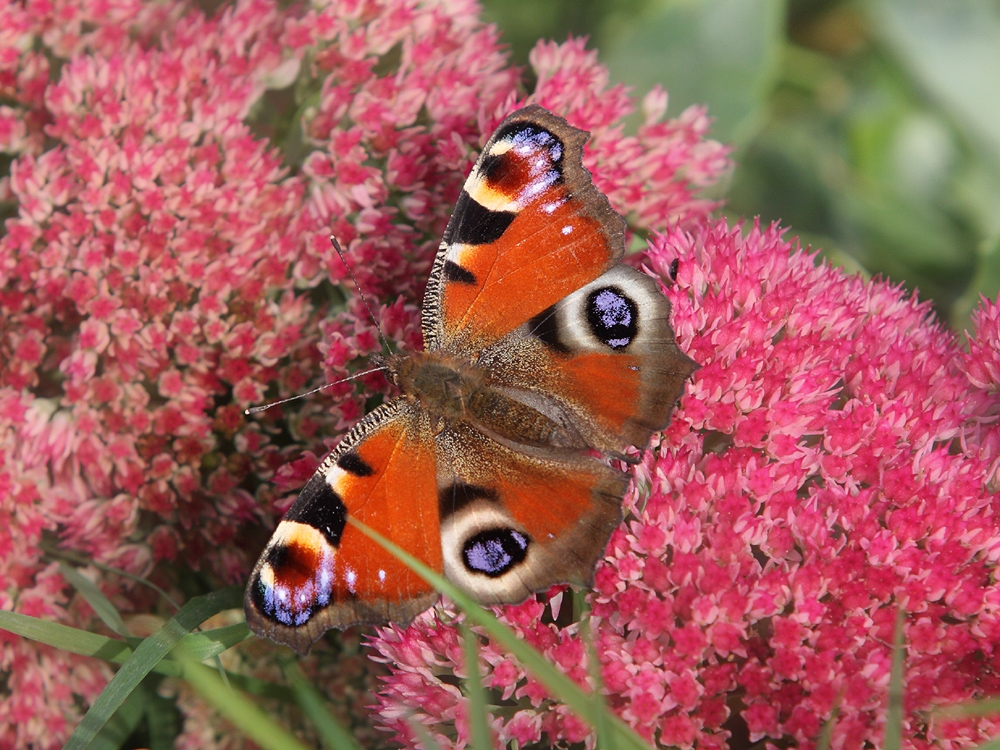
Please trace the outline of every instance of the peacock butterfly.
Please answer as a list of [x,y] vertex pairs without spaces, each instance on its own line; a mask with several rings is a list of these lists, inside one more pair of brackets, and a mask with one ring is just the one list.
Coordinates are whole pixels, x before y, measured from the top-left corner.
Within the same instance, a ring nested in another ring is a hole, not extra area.
[[671,306],[654,279],[622,263],[626,224],[595,186],[581,159],[588,134],[537,105],[511,113],[492,135],[466,181],[432,267],[421,312],[424,351],[373,358],[402,393],[365,416],[324,460],[280,523],[252,573],[243,601],[249,628],[304,654],[327,629],[390,622],[405,623],[435,603],[438,595],[423,579],[346,521],[352,515],[444,575],[482,604],[514,603],[558,583],[589,580],[621,515],[621,502],[630,478],[596,456],[635,462],[622,451],[628,446],[645,449],[653,432],[663,429],[696,364],[679,350],[669,322]]

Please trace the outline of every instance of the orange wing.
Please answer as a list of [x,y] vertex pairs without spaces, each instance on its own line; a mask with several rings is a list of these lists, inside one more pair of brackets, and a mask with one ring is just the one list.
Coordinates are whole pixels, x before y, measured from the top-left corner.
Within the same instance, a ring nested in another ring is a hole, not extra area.
[[578,582],[589,586],[596,562],[604,552],[609,537],[621,519],[620,501],[628,484],[628,476],[598,460],[575,451],[546,448],[528,451],[495,441],[467,422],[453,424],[439,435],[440,520],[445,576],[482,604],[518,603],[534,592],[541,591],[559,583]]
[[670,305],[654,279],[621,263],[537,315],[483,353],[478,363],[487,374],[486,385],[532,406],[562,425],[572,425],[572,434],[579,435],[583,446],[622,459],[625,446],[646,447],[652,433],[665,427],[687,379],[698,366],[678,348],[670,323]]
[[243,602],[248,624],[255,633],[285,643],[303,655],[326,630],[364,623],[407,622],[434,603],[438,594],[400,561],[347,522],[348,515],[358,519],[438,571],[443,571],[436,480],[435,446],[426,415],[399,399],[376,409],[359,423],[324,461],[280,523],[252,573]]
[[459,354],[478,352],[578,288],[601,275],[622,257],[624,250],[624,221],[596,188],[582,162],[582,148],[589,134],[568,125],[566,121],[534,105],[510,114],[495,131],[466,182],[446,231],[425,292],[423,318],[425,349],[444,348]]

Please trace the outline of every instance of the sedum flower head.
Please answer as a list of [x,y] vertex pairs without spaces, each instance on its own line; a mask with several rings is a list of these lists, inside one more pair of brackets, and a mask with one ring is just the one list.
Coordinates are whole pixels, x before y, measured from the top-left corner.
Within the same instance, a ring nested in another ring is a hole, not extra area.
[[[6,4],[0,11],[0,148],[11,160],[0,181],[4,220],[0,254],[0,607],[97,630],[103,626],[66,583],[46,550],[58,550],[147,577],[176,594],[242,582],[279,516],[316,465],[316,460],[362,413],[381,376],[338,385],[324,397],[246,420],[244,407],[298,393],[349,373],[379,347],[372,325],[327,237],[337,234],[387,336],[404,349],[419,346],[419,305],[430,263],[464,178],[488,130],[525,98],[493,28],[481,23],[474,3],[362,0],[296,5],[260,0],[241,0],[209,16],[184,1],[80,4],[57,0]],[[542,103],[578,114],[594,132],[592,159],[609,163],[601,187],[624,201],[633,195],[636,226],[697,225],[713,206],[693,195],[728,169],[725,148],[706,139],[707,121],[700,109],[663,121],[664,95],[650,95],[638,136],[623,138],[618,123],[632,106],[579,41],[538,47],[534,60]],[[60,747],[111,674],[106,666],[0,633],[0,747]],[[375,677],[355,657],[341,670],[321,670],[338,658],[330,651],[308,667],[347,721],[360,721]],[[180,746],[241,746],[243,741],[175,683],[184,720]],[[170,613],[144,589],[92,567],[85,571],[123,613]],[[272,650],[247,645],[228,667],[270,678],[279,676]],[[655,168],[644,156],[661,153]],[[343,637],[348,652],[358,636]]]
[[[909,747],[969,747],[997,733],[993,718],[945,719],[933,709],[1000,693],[1000,594],[994,573],[998,559],[1000,369],[997,306],[984,302],[967,351],[935,320],[929,307],[885,282],[867,282],[822,265],[787,241],[778,227],[729,227],[720,221],[689,232],[676,228],[653,240],[643,261],[668,287],[679,345],[701,364],[668,428],[643,457],[626,503],[628,518],[613,536],[589,598],[589,627],[607,703],[649,741],[677,747],[814,746],[835,710],[832,747],[882,746],[895,616],[903,612],[906,652],[904,736]],[[426,616],[406,631],[388,627],[374,643],[392,672],[380,696],[382,722],[417,745],[410,722],[423,722],[445,746],[465,746],[464,699],[443,676],[463,669],[453,627]],[[495,703],[492,725],[501,742],[593,742],[594,736],[505,653],[486,642],[480,664]],[[563,594],[500,610],[500,618],[577,682],[593,688],[579,624],[557,625]]]

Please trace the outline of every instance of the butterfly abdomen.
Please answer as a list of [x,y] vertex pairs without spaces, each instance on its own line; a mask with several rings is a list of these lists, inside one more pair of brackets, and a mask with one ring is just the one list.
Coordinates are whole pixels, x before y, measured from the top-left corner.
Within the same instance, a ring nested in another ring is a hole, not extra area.
[[469,414],[479,429],[493,437],[522,446],[550,446],[556,448],[584,449],[588,447],[575,430],[571,430],[534,408],[518,400],[493,389],[484,387],[473,393],[469,405]]

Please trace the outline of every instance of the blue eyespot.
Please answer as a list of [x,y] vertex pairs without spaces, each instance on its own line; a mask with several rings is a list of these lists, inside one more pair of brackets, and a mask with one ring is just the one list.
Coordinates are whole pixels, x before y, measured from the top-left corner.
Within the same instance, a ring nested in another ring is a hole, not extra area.
[[588,323],[594,336],[608,346],[616,350],[627,347],[635,337],[638,331],[638,310],[634,301],[623,293],[618,287],[610,286],[595,290],[588,296],[586,312]]
[[464,564],[470,572],[479,573],[492,578],[501,576],[525,560],[530,540],[524,533],[508,528],[498,528],[483,531],[471,537],[465,542],[462,553]]

